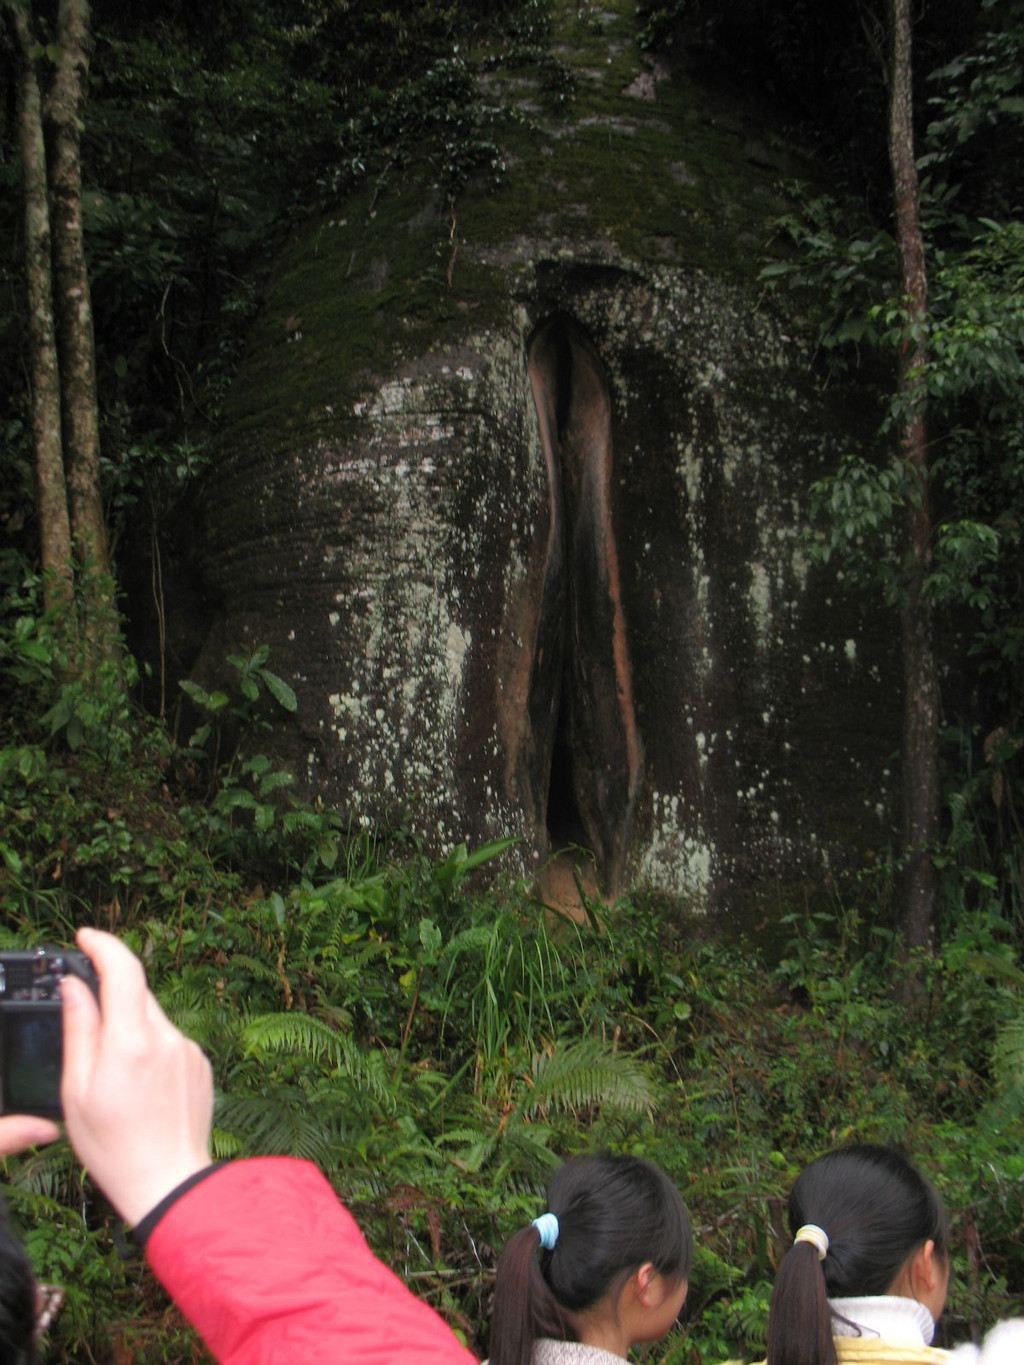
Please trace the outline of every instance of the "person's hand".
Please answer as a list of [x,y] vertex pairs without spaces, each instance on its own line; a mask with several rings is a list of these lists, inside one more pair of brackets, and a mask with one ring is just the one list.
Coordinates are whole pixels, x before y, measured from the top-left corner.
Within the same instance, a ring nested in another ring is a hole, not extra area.
[[47,1144],[57,1139],[60,1135],[60,1130],[56,1124],[45,1118],[23,1115],[9,1115],[0,1117],[0,1158],[15,1155],[29,1148]]
[[77,936],[78,945],[95,967],[100,983],[100,1007],[84,982],[69,976],[62,982],[64,1058],[61,1091],[67,1133],[77,1156],[120,1214],[133,1226],[179,1184],[210,1164],[209,1139],[213,1108],[212,1070],[202,1051],[171,1024],[148,989],[141,963],[119,939],[96,929],[82,929]]

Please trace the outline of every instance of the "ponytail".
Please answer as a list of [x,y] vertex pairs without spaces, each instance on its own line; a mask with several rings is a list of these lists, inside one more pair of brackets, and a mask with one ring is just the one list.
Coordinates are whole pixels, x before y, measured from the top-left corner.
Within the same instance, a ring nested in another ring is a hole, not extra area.
[[[651,1163],[628,1156],[587,1156],[568,1161],[554,1176],[548,1194],[548,1209],[557,1221],[557,1234],[543,1245],[536,1225],[518,1231],[506,1245],[497,1266],[490,1332],[489,1365],[530,1365],[534,1344],[539,1338],[579,1341],[579,1317],[610,1293],[617,1294],[633,1272],[648,1261],[669,1280],[682,1280],[688,1275],[693,1249],[688,1216],[680,1195],[666,1175]],[[548,1219],[537,1220],[547,1231]]]
[[889,1295],[912,1254],[931,1239],[938,1257],[948,1259],[949,1220],[934,1188],[900,1152],[883,1146],[859,1144],[828,1153],[811,1163],[798,1178],[789,1197],[788,1222],[796,1240],[779,1265],[771,1297],[766,1365],[837,1365],[829,1299]]
[[807,1242],[795,1242],[780,1263],[771,1294],[769,1310],[766,1365],[838,1365],[822,1262],[815,1248]]
[[550,1337],[558,1340],[575,1341],[577,1336],[571,1317],[559,1304],[543,1276],[537,1253],[540,1241],[537,1229],[532,1226],[516,1233],[507,1244],[499,1260],[496,1273],[496,1286],[490,1330],[490,1365],[529,1365],[535,1340],[541,1337]]

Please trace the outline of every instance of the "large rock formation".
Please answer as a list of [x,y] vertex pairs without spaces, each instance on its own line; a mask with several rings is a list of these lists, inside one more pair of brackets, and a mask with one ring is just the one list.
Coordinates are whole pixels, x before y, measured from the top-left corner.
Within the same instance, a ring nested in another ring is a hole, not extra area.
[[632,35],[632,3],[578,33],[569,25],[564,56],[576,66],[580,91],[568,116],[533,115],[497,192],[465,192],[449,215],[419,179],[366,196],[289,247],[232,395],[231,420],[202,501],[204,576],[221,607],[195,671],[210,681],[226,648],[263,643],[300,698],[297,717],[274,734],[304,786],[359,820],[407,818],[432,847],[517,834],[514,862],[531,873],[566,843],[588,850],[605,893],[639,882],[708,904],[814,875],[850,841],[878,840],[898,721],[889,637],[848,602],[835,573],[810,564],[803,533],[807,487],[849,449],[864,448],[875,420],[870,399],[821,384],[805,325],[765,298],[757,279],[785,171],[765,112],[645,70]]

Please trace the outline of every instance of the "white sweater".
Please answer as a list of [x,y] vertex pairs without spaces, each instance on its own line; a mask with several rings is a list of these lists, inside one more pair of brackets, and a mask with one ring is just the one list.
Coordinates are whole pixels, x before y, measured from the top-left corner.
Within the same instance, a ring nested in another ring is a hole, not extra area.
[[933,1339],[935,1324],[930,1312],[917,1301],[906,1297],[889,1295],[854,1298],[829,1299],[829,1305],[833,1313],[832,1330],[835,1337],[874,1337],[888,1342],[930,1346]]
[[622,1357],[597,1347],[577,1342],[568,1342],[543,1338],[535,1341],[532,1357],[532,1365],[624,1365]]
[[1021,1365],[1024,1360],[1024,1318],[1008,1320],[995,1326],[985,1338],[980,1348],[969,1344],[958,1347],[950,1352],[948,1365]]
[[[857,1299],[836,1299],[828,1301],[834,1313],[833,1332],[835,1336],[876,1336],[885,1342],[930,1345],[934,1332],[934,1322],[928,1310],[914,1300],[897,1296],[880,1296]],[[1024,1365],[1024,1319],[1012,1319],[997,1325],[987,1336],[981,1347],[968,1343],[949,1351],[947,1365]]]

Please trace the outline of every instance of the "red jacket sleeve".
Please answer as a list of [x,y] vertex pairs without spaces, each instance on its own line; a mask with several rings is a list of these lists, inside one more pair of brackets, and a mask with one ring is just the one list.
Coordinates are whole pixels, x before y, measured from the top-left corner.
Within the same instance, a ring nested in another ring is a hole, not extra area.
[[286,1158],[266,1158],[228,1163],[188,1190],[164,1213],[147,1239],[146,1255],[159,1279],[223,1365],[298,1365],[342,1361],[350,1365],[476,1365],[476,1358],[458,1342],[446,1324],[371,1253],[356,1224],[319,1171],[308,1163]]

